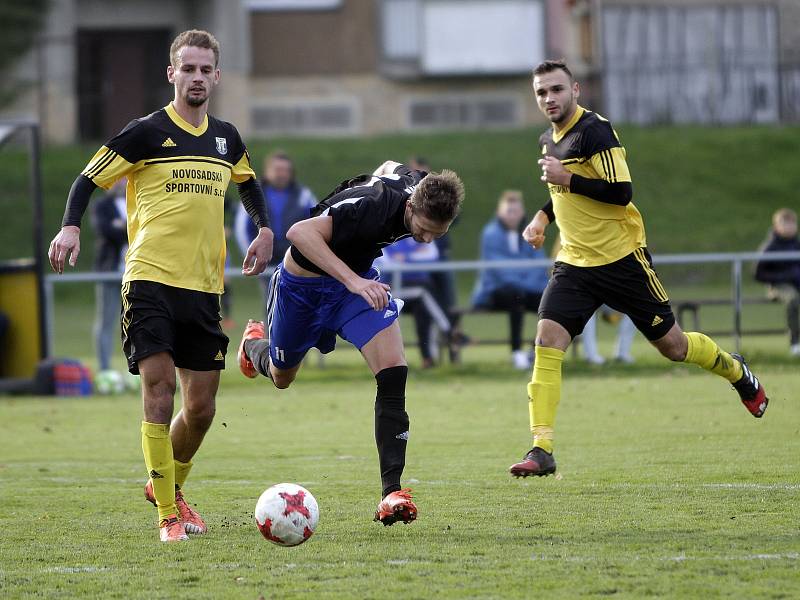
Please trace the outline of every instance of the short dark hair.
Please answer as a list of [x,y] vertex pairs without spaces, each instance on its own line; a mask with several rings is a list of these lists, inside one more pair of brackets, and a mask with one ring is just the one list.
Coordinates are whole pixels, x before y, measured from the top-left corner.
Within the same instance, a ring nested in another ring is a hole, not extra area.
[[440,173],[432,173],[423,178],[414,191],[410,199],[412,208],[431,220],[442,223],[450,222],[457,216],[460,211],[464,196],[464,185],[456,173],[450,170],[444,170]]
[[542,62],[533,69],[532,77],[552,72],[557,70],[561,70],[567,74],[571,82],[574,81],[574,77],[569,68],[568,68],[564,59],[558,59],[556,60],[546,60]]
[[170,62],[173,67],[179,67],[179,58],[178,54],[181,48],[191,46],[213,50],[215,67],[219,64],[220,47],[218,42],[212,34],[203,30],[192,29],[180,33],[173,41],[170,48]]

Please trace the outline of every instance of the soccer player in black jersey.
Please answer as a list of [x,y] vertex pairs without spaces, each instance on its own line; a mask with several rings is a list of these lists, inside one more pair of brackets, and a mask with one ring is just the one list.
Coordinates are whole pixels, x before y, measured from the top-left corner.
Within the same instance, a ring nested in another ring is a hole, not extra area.
[[740,355],[726,353],[710,338],[698,332],[684,333],[675,321],[667,295],[648,254],[642,216],[632,202],[632,186],[624,149],[607,119],[578,105],[579,87],[564,62],[546,60],[533,71],[533,88],[538,106],[554,126],[540,137],[542,179],[547,185],[552,199],[536,214],[524,232],[525,240],[538,249],[543,243],[546,225],[558,222],[562,244],[551,278],[540,303],[533,375],[527,387],[533,447],[521,461],[509,467],[512,476],[544,476],[555,472],[556,464],[552,454],[555,415],[561,392],[561,365],[565,350],[576,335],[580,334],[589,318],[603,303],[629,316],[637,327],[664,356],[672,360],[695,364],[730,381],[751,415],[761,418],[768,404],[766,392]]
[[417,242],[430,243],[445,234],[462,206],[463,184],[452,170],[429,174],[389,160],[373,173],[345,181],[313,209],[311,218],[292,225],[286,236],[292,244],[272,277],[267,307],[267,323],[250,321],[244,332],[239,349],[240,370],[250,379],[260,374],[269,377],[277,388],[287,388],[295,378],[307,350],[316,346],[323,354],[333,351],[337,335],[358,347],[376,379],[375,428],[382,482],[382,497],[374,518],[388,526],[399,520],[408,523],[416,519],[417,509],[408,490],[400,489],[409,430],[409,418],[404,406],[407,368],[400,329],[397,320],[403,302],[390,296],[389,286],[380,282],[372,261],[382,254],[382,248],[400,239],[412,236]]
[[[174,85],[175,97],[165,108],[133,121],[98,151],[71,188],[61,229],[48,249],[51,267],[62,274],[66,259],[74,267],[80,250],[80,223],[92,192],[98,187],[109,188],[119,179],[127,176],[128,246],[122,292],[122,338],[130,372],[141,376],[143,404],[142,445],[149,479],[144,496],[158,508],[161,541],[187,540],[186,533],[205,534],[206,524],[185,500],[182,491],[195,454],[212,422],[220,374],[224,367],[228,341],[220,326],[220,305],[226,249],[223,226],[224,196],[230,180],[236,182],[243,203],[260,231],[248,250],[242,272],[250,277],[262,273],[271,257],[273,235],[269,228],[263,195],[249,162],[249,156],[235,126],[207,115],[210,95],[220,79],[218,42],[208,31],[189,30],[178,35],[171,45],[167,79]],[[177,368],[181,383],[182,409],[172,418]]]

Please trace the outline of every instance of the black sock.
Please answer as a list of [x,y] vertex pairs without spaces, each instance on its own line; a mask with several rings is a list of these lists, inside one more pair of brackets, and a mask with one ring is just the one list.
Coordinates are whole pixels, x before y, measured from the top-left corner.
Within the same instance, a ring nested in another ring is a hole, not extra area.
[[244,351],[253,364],[256,370],[263,375],[271,378],[269,368],[270,355],[269,354],[269,341],[265,339],[247,339],[244,343]]
[[382,484],[382,493],[384,497],[390,493],[401,489],[400,481],[404,466],[409,427],[409,418],[405,408],[405,389],[408,370],[407,366],[397,366],[381,370],[375,375],[377,390],[375,406],[375,437],[378,450]]

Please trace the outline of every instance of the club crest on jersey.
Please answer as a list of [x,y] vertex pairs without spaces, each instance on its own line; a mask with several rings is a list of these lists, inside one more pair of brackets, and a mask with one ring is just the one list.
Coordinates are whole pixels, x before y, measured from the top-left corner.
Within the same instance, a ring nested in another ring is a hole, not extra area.
[[222,137],[216,137],[216,149],[219,154],[224,155],[227,153],[227,143],[226,138]]

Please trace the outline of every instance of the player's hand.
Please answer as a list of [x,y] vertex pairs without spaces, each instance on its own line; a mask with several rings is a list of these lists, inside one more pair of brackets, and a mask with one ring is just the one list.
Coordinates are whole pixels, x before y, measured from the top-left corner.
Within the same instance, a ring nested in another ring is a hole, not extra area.
[[274,234],[268,227],[261,227],[257,236],[249,246],[242,266],[242,273],[246,276],[254,276],[263,272],[266,268],[272,256]]
[[545,236],[544,234],[547,223],[543,222],[537,215],[525,228],[522,234],[524,240],[534,248],[537,249],[541,248],[545,240]]
[[566,170],[560,160],[552,156],[548,155],[538,161],[542,171],[541,181],[551,184],[569,186],[571,176],[570,172]]
[[80,228],[76,226],[64,226],[50,243],[48,254],[49,261],[53,270],[59,274],[63,273],[64,266],[68,256],[70,266],[74,267],[80,252]]
[[385,309],[389,302],[389,294],[390,286],[379,281],[359,277],[353,284],[346,286],[349,292],[359,295],[367,301],[374,310],[381,310]]

